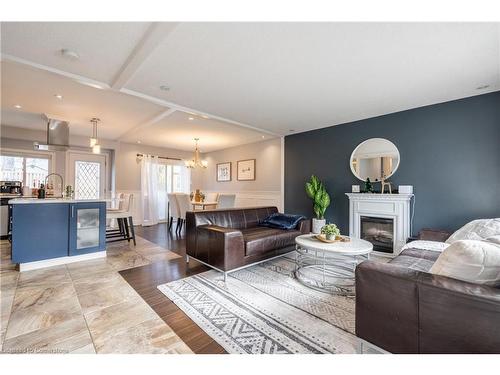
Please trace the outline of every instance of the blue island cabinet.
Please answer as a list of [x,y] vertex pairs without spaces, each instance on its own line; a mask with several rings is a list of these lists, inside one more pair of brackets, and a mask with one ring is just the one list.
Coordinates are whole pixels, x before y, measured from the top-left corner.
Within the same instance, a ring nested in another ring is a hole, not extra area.
[[12,207],[12,261],[16,263],[24,263],[61,257],[68,256],[69,224],[69,205],[64,203],[52,203],[50,204],[14,204]]
[[91,203],[76,203],[70,205],[69,240],[69,255],[72,256],[85,254],[100,251],[105,249],[105,228],[106,212],[106,206],[104,202],[93,202]]
[[105,231],[106,217],[106,203],[102,201],[83,202],[79,201],[43,202],[16,203],[12,204],[12,258],[13,262],[21,264],[58,258],[75,256],[104,251],[106,247],[106,235]]

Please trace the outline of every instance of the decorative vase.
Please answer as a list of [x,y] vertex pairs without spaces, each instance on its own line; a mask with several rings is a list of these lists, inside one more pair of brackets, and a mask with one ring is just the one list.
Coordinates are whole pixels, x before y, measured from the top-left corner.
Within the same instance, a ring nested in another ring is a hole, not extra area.
[[313,218],[312,221],[312,233],[315,234],[320,234],[321,232],[321,228],[326,224],[326,220],[324,219],[319,219]]
[[201,202],[201,194],[199,189],[196,189],[195,195],[194,198],[195,202]]
[[335,234],[326,234],[326,239],[330,241],[335,240],[336,236]]

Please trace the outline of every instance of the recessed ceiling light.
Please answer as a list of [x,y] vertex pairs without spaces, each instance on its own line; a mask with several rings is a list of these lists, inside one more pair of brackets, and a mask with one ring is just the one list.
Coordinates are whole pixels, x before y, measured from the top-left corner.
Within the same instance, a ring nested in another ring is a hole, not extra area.
[[78,53],[72,50],[71,50],[64,48],[60,50],[61,55],[66,58],[72,60],[78,60],[80,57]]
[[13,106],[17,109],[21,109],[22,107],[23,106],[17,104]]
[[205,119],[209,119],[209,116],[204,115],[200,116]]
[[195,119],[193,117],[189,117],[188,120],[192,121]]
[[63,98],[63,96],[59,94],[55,94],[54,96],[59,100],[62,100]]
[[263,135],[260,137],[263,139],[266,137]]
[[165,91],[169,91],[170,89],[171,88],[165,85],[161,85],[159,88],[161,89],[159,90]]
[[489,85],[483,85],[478,87],[477,86],[476,90],[480,90],[484,89],[489,88]]
[[139,140],[136,142],[139,144],[141,144],[141,141]]

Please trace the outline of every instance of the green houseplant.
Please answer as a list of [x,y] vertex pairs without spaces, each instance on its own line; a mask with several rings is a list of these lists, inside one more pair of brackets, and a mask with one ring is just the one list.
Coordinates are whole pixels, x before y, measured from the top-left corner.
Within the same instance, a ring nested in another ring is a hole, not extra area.
[[330,197],[323,183],[314,175],[312,175],[310,180],[305,184],[305,188],[307,196],[313,200],[313,210],[316,217],[312,219],[312,232],[318,234],[322,228],[326,223],[324,216],[325,213],[330,204]]
[[338,236],[340,235],[340,231],[338,227],[334,224],[327,224],[321,228],[321,234],[324,234],[327,240],[333,240]]

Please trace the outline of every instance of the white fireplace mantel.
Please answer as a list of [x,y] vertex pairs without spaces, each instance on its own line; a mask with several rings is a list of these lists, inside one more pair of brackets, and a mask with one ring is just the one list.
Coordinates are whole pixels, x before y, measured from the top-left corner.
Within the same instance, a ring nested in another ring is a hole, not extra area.
[[408,194],[346,193],[349,199],[349,235],[356,238],[360,238],[361,230],[361,217],[364,216],[393,219],[394,235],[394,246],[392,254],[384,253],[379,253],[382,255],[397,256],[410,236],[411,216],[411,200],[414,194]]

